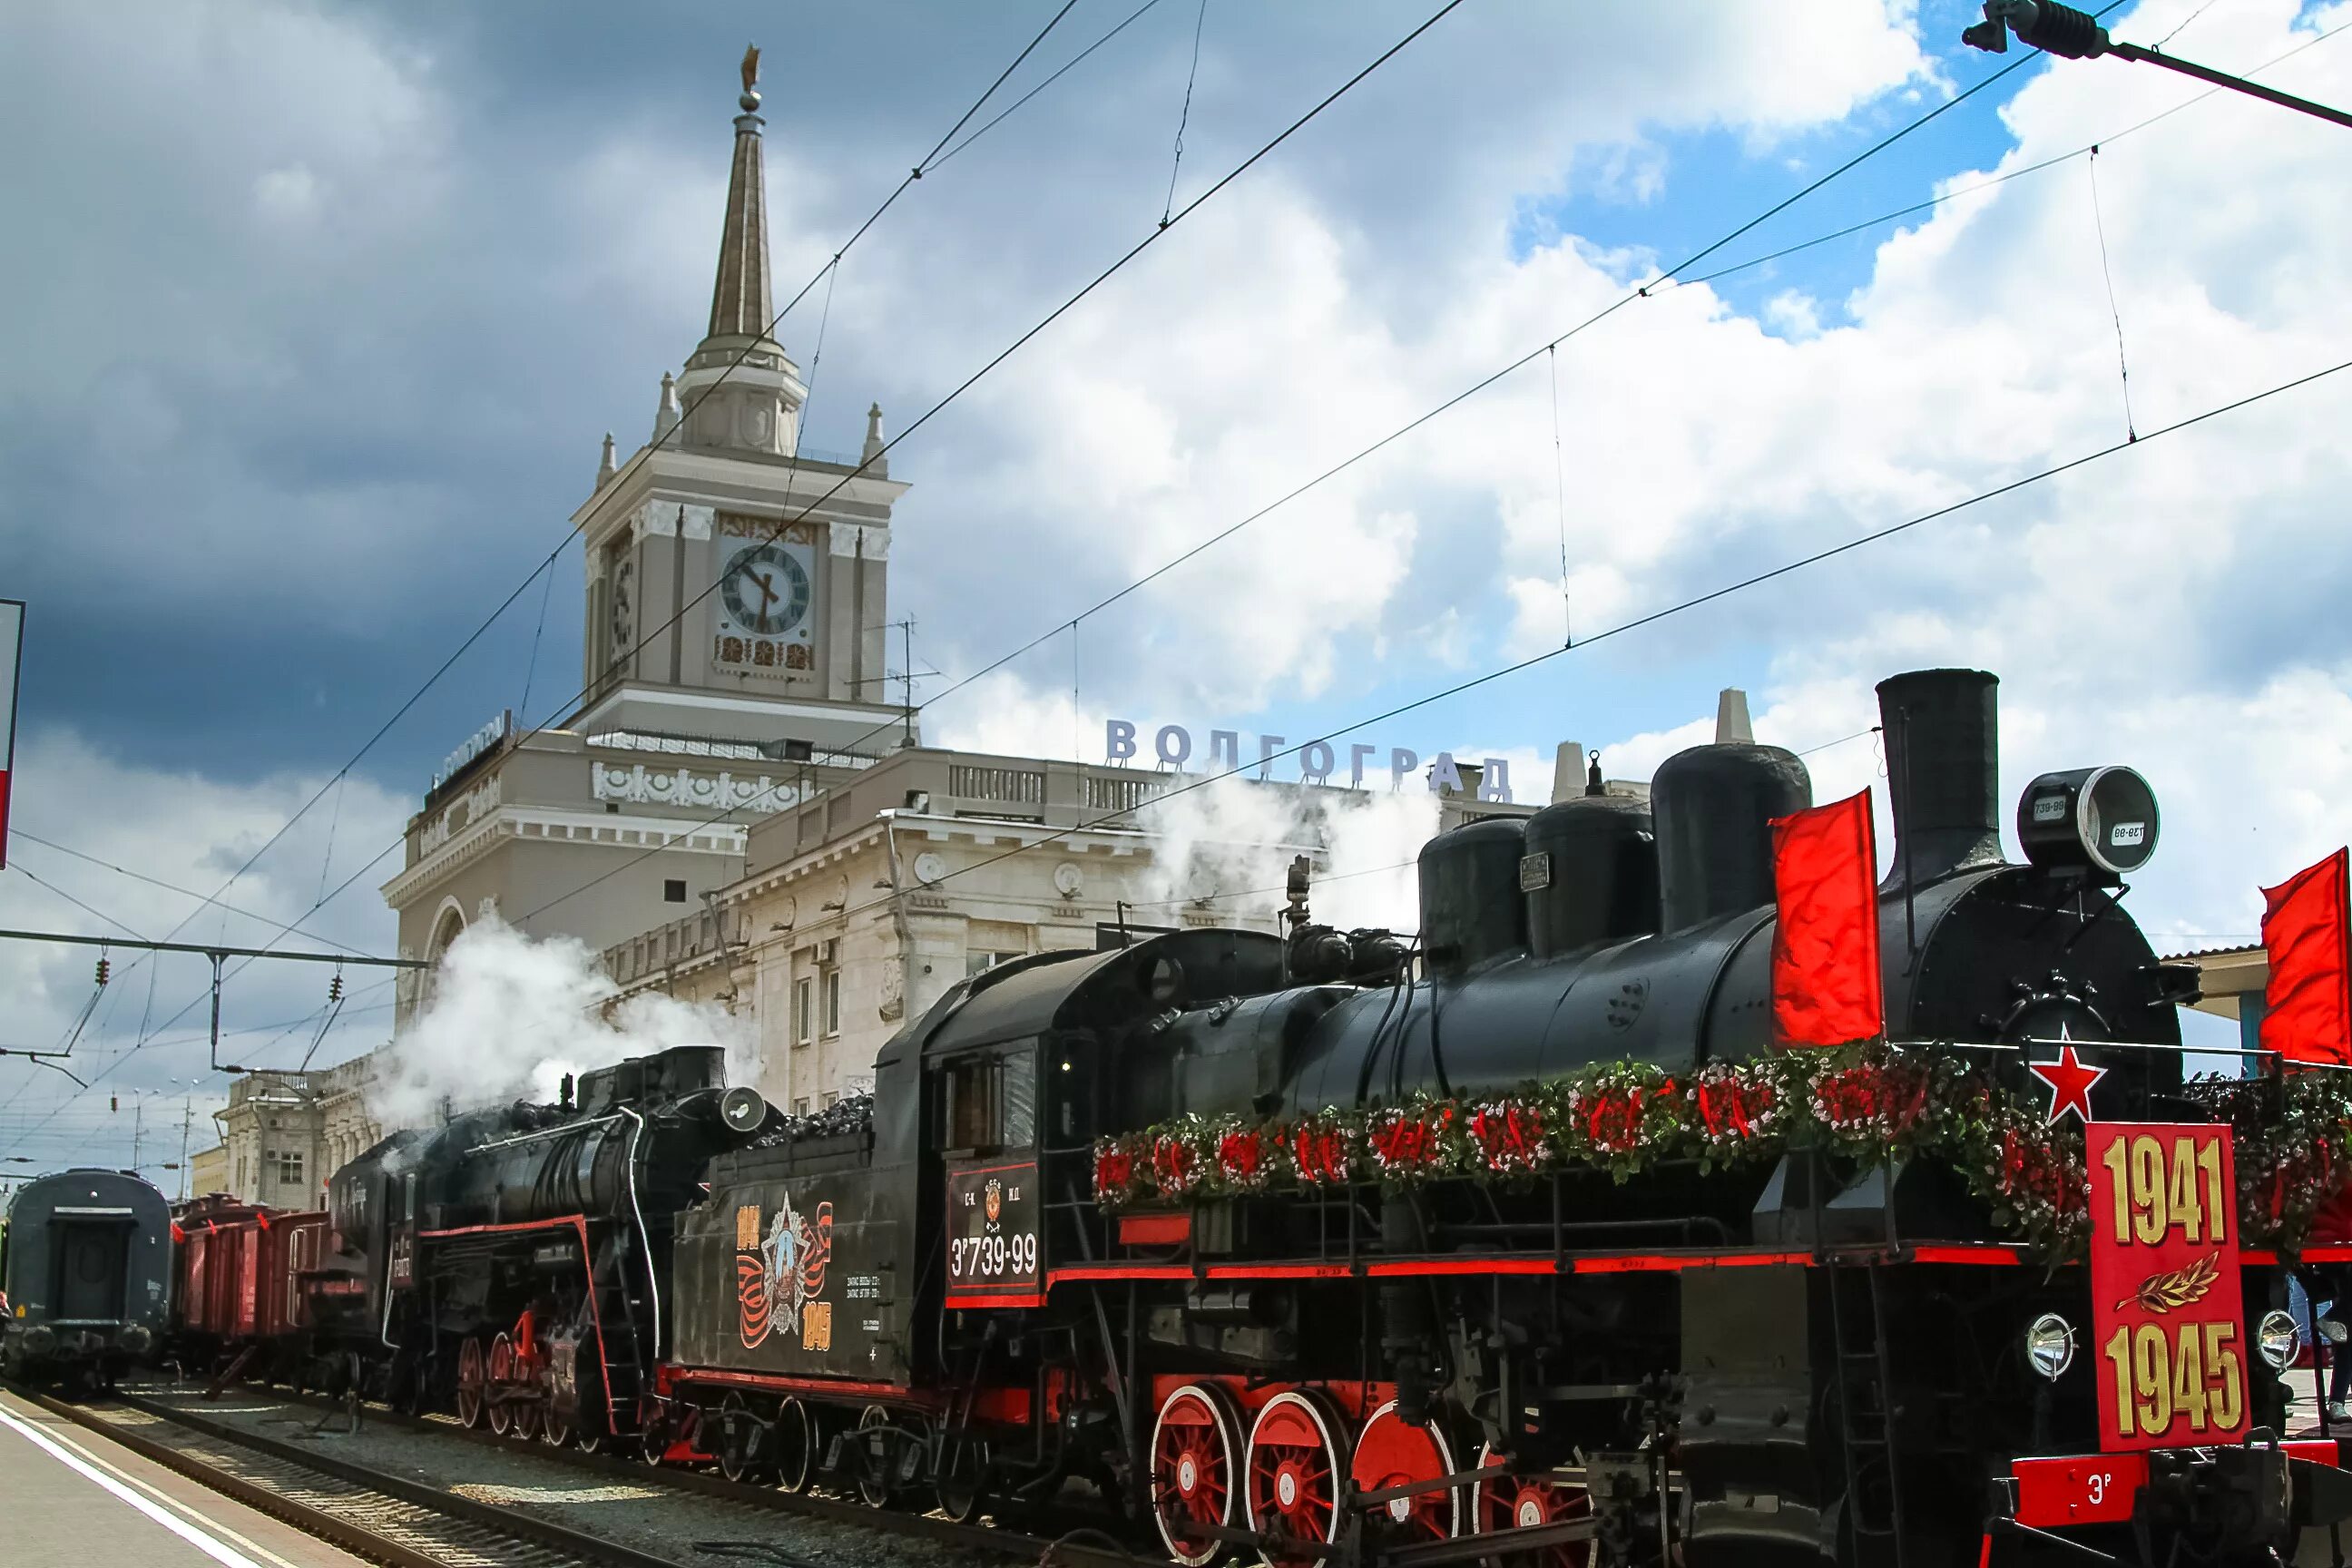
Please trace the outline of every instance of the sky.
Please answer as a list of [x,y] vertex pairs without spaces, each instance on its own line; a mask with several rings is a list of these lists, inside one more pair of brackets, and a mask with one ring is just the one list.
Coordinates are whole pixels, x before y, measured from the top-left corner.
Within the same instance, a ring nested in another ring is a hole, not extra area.
[[[1556,657],[1340,738],[1507,760],[1519,798],[1543,798],[1557,743],[1575,739],[1629,778],[1708,733],[1718,688],[1748,690],[1759,738],[1805,752],[1822,800],[1880,782],[1872,685],[1899,669],[1959,663],[2001,675],[2004,796],[2046,769],[2128,762],[2164,800],[2164,844],[2130,900],[2168,949],[2245,941],[2273,883],[2352,835],[2352,651],[2345,635],[2347,371],[2178,430],[2179,422],[2352,359],[2352,169],[2339,129],[2138,65],[1988,56],[1958,44],[1972,9],[1946,0],[1820,0],[1797,11],[1714,0],[1578,10],[1470,0],[1175,225],[1158,228],[1435,9],[1157,1],[1051,86],[911,185],[778,330],[810,385],[808,447],[855,450],[871,402],[897,434],[1147,235],[1152,246],[898,447],[893,593],[937,694],[1654,282],[1595,325],[923,714],[929,741],[1099,760],[1105,719],[1310,740],[1546,652]],[[295,921],[318,951],[390,952],[389,853],[438,760],[499,710],[560,721],[581,680],[581,563],[566,536],[608,430],[629,453],[705,322],[743,45],[761,44],[777,303],[805,283],[1055,13],[1051,5],[342,5],[194,0],[122,8],[0,6],[0,138],[42,152],[1,168],[0,595],[28,601],[11,868],[0,876],[0,925],[260,943]],[[86,1092],[52,1069],[0,1058],[0,1177],[73,1159],[176,1159],[185,1107],[197,1147],[224,1080],[209,1070],[204,960],[121,955],[94,997],[92,951],[0,943],[0,1047],[72,1047]],[[2114,36],[2243,71],[2293,91],[2352,103],[2352,3],[2145,0],[2108,15]],[[225,1058],[325,1064],[383,1041],[391,987],[357,968],[332,1018],[320,966],[270,963],[229,979]],[[967,128],[981,126],[1143,4],[1078,0]],[[2117,446],[2066,473],[1633,629],[1615,628],[1815,552]],[[2019,68],[1687,268],[1659,275],[2021,58]]]

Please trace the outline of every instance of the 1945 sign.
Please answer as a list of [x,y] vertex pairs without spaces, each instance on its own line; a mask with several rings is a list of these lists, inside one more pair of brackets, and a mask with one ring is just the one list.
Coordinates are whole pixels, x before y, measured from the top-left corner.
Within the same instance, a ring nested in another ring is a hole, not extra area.
[[2085,1138],[2091,1181],[2093,1322],[2103,1450],[2119,1451],[2235,1441],[2248,1431],[2242,1300],[2235,1226],[2233,1148],[2226,1125],[2093,1122]]
[[948,1287],[950,1299],[965,1293],[1032,1295],[1039,1281],[1039,1239],[1036,1164],[1026,1163],[950,1171],[947,1181]]

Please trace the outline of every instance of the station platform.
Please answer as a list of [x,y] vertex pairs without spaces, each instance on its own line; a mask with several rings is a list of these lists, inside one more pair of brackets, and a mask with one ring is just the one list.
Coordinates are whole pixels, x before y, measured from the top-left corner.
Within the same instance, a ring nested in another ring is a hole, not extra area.
[[92,1563],[158,1568],[368,1568],[361,1560],[110,1443],[105,1436],[5,1392],[0,1392],[0,1555],[11,1568],[89,1568]]

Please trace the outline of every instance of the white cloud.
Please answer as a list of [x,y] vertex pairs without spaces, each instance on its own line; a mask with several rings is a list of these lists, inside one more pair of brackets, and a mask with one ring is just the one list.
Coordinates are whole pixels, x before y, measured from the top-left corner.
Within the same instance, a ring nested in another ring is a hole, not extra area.
[[[325,781],[290,773],[240,784],[128,761],[95,748],[69,730],[33,729],[18,739],[9,870],[0,873],[0,925],[107,936],[120,931],[32,879],[47,883],[147,938],[164,939],[200,902],[62,853],[51,844],[203,894],[216,889]],[[16,1058],[0,1059],[0,1152],[26,1152],[44,1162],[100,1157],[125,1162],[139,1097],[196,1094],[195,1147],[214,1142],[208,1117],[226,1081],[208,1072],[208,965],[199,954],[147,958],[119,949],[108,954],[112,973],[66,1065],[98,1087],[84,1094],[58,1071]],[[369,874],[311,916],[304,911],[400,833],[407,805],[362,778],[351,780],[303,820],[224,896],[224,903],[191,923],[176,940],[387,953],[394,931]],[[352,969],[344,975],[350,1000],[323,1040],[330,968],[303,963],[233,963],[224,995],[224,1060],[290,1068],[316,1043],[320,1066],[381,1043],[391,1031],[389,972]],[[50,1049],[64,1044],[93,993],[94,948],[0,942],[0,993],[10,1000],[0,1045]],[[177,1159],[178,1100],[147,1118],[166,1115],[173,1130],[165,1158]],[[277,922],[299,921],[300,932],[286,936]]]

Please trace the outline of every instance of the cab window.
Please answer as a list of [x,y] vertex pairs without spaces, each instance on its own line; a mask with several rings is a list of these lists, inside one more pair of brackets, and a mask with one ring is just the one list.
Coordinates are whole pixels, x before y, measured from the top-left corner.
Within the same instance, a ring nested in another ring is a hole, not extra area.
[[1035,1142],[1035,1055],[1033,1047],[1024,1046],[972,1053],[945,1063],[941,1145],[953,1150],[985,1150],[1028,1147]]

